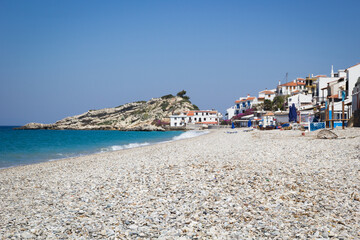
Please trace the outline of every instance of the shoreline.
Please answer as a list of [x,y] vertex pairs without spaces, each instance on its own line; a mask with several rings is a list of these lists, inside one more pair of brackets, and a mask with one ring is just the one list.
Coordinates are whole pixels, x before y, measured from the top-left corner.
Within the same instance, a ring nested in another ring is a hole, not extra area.
[[360,129],[351,128],[344,130],[335,130],[340,139],[329,140],[315,139],[316,132],[302,136],[300,131],[256,131],[227,134],[225,129],[214,130],[207,134],[192,138],[148,146],[55,161],[0,170],[0,238],[74,238],[109,239],[160,238],[240,239],[257,238],[359,238],[360,204],[359,178],[360,166]]
[[[187,132],[191,132],[194,130],[190,130],[186,131],[182,131],[184,132],[177,136],[176,136],[171,140],[157,142],[151,143],[146,142],[136,143],[131,143],[124,145],[120,145],[120,147],[125,147],[122,149],[112,150],[95,152],[86,154],[81,154],[76,156],[70,157],[66,157],[46,160],[32,163],[16,165],[7,167],[0,167],[0,172],[5,169],[20,167],[25,166],[50,162],[62,161],[63,160],[74,159],[84,157],[90,157],[93,155],[98,155],[98,154],[114,152],[132,149],[140,148],[155,145],[164,143],[168,143],[178,141],[185,140],[190,138],[194,138],[211,133],[211,130],[196,130],[196,132],[200,132],[198,131],[205,132],[198,135],[192,137],[188,137],[179,139],[173,139],[179,137]],[[127,146],[132,144],[137,144],[137,146],[131,147],[127,147]],[[92,130],[78,130],[81,131],[94,131]]]

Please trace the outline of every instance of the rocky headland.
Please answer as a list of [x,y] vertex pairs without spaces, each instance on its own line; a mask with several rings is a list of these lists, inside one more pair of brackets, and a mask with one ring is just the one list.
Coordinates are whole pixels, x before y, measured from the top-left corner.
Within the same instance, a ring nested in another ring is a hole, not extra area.
[[197,105],[192,104],[188,96],[185,96],[186,91],[181,91],[175,96],[170,94],[159,98],[153,98],[147,101],[140,101],[126,104],[116,107],[97,110],[90,110],[82,114],[70,117],[67,117],[52,124],[33,123],[29,123],[17,129],[21,129],[34,130],[38,129],[61,130],[110,130],[133,131],[164,131],[170,123],[170,115],[179,113],[183,111],[194,110],[198,109]]

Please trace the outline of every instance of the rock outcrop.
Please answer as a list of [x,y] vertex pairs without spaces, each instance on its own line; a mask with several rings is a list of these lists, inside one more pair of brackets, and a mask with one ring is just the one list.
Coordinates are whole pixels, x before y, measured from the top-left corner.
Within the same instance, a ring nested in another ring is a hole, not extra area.
[[335,133],[331,131],[326,129],[323,129],[319,131],[317,135],[317,138],[320,139],[335,139],[339,137],[335,134]]
[[32,129],[71,130],[111,130],[134,131],[164,131],[166,126],[170,121],[170,115],[179,113],[185,111],[197,109],[197,106],[192,104],[187,96],[177,96],[167,95],[160,98],[154,98],[147,101],[142,101],[125,104],[114,108],[108,108],[97,110],[89,110],[88,112],[78,115],[62,119],[53,124],[30,123],[17,129]]

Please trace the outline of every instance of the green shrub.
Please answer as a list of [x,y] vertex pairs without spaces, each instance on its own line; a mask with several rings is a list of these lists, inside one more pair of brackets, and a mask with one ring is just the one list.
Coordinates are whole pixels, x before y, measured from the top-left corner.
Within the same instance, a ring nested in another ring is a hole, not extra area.
[[171,94],[167,94],[169,95],[165,95],[160,98],[162,99],[169,99],[175,97]]
[[199,110],[198,106],[194,104],[191,105],[193,106],[192,110]]
[[146,113],[141,116],[141,120],[144,120],[142,121],[149,119],[149,114]]
[[183,99],[189,101],[190,97],[188,96],[182,96]]
[[166,101],[161,104],[161,108],[163,111],[167,111],[166,110],[169,105],[169,102]]
[[186,92],[187,91],[183,90],[177,93],[178,98],[179,97],[184,97],[185,94],[186,96]]

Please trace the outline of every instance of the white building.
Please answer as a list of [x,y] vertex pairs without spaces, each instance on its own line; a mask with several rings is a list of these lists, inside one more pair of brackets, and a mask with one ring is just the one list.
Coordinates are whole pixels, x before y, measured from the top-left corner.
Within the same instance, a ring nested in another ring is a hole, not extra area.
[[269,112],[264,115],[263,114],[262,121],[263,124],[262,125],[263,127],[270,126],[275,126],[276,124],[275,116],[273,112]]
[[229,120],[233,118],[236,114],[235,113],[236,109],[235,106],[233,106],[231,107],[226,110],[225,119]]
[[327,89],[328,83],[330,83],[340,79],[340,78],[344,78],[346,77],[346,73],[345,70],[338,70],[337,74],[336,72],[335,74],[333,70],[333,65],[331,69],[331,73],[330,77],[324,76],[319,76],[317,82],[317,91],[316,89],[317,94],[316,99],[316,103],[320,103],[321,104],[325,102],[328,95]]
[[295,106],[298,110],[301,106],[309,105],[312,105],[312,97],[311,95],[307,95],[299,93],[288,98],[288,107],[292,106],[292,104],[295,104]]
[[280,95],[290,95],[294,92],[299,91],[297,92],[301,92],[305,90],[305,88],[306,82],[305,84],[303,80],[300,80],[296,79],[296,80],[282,84],[281,85],[279,81],[279,85],[277,87],[277,94]]
[[173,127],[184,127],[188,124],[199,124],[214,125],[218,125],[220,120],[223,116],[218,111],[210,110],[199,111],[201,110],[198,111],[190,111],[182,112],[182,113],[178,115],[174,115],[170,116],[170,126]]
[[346,96],[350,98],[351,98],[352,91],[354,88],[357,81],[360,76],[360,63],[359,63],[355,65],[350,67],[345,70],[346,74],[346,78],[347,82],[346,85],[346,89],[345,89],[347,93]]
[[352,92],[352,111],[354,112],[359,109],[360,109],[360,80],[358,80]]
[[267,100],[273,101],[273,99],[274,99],[276,95],[275,90],[276,92],[276,89],[270,90],[264,89],[266,90],[264,90],[260,92],[259,91],[258,97],[258,101],[262,101]]
[[245,98],[240,98],[240,99],[235,101],[235,115],[242,113],[243,113],[247,110],[252,108],[259,103],[256,97],[252,97],[249,95]]

